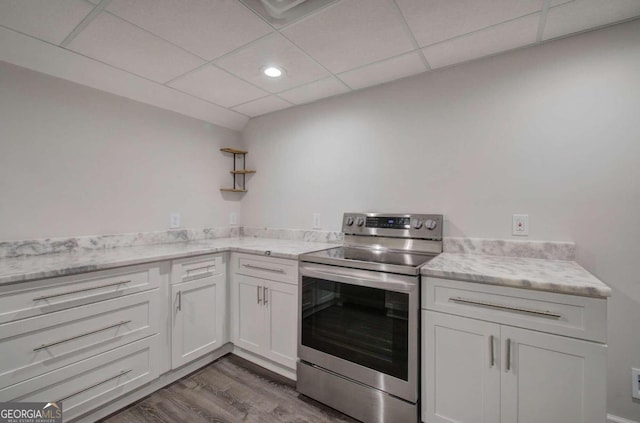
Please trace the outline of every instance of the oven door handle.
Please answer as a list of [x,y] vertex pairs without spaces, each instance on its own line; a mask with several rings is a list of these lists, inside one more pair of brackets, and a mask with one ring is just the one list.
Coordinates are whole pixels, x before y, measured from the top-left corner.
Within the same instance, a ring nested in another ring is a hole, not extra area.
[[381,272],[374,272],[365,270],[346,268],[341,268],[316,264],[303,263],[300,267],[300,275],[342,283],[375,288],[397,292],[412,292],[418,288],[419,278],[415,277],[399,275]]

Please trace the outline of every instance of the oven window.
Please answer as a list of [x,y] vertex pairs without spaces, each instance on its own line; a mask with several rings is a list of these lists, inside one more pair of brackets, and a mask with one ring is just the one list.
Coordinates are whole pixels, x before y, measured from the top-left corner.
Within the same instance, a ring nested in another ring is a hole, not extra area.
[[408,380],[408,313],[409,295],[385,290],[340,283],[304,276],[302,282],[302,344],[306,346],[404,380]]

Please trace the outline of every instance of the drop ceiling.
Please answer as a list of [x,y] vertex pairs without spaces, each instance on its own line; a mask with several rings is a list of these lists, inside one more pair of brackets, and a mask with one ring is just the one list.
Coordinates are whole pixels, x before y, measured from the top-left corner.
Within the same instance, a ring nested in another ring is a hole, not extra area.
[[[0,0],[0,60],[8,62],[237,130],[242,129],[249,118],[486,56],[634,18],[640,16],[640,0],[308,0],[292,8],[289,19],[274,19],[260,9],[260,0]],[[267,65],[278,65],[285,74],[272,80],[261,72]]]

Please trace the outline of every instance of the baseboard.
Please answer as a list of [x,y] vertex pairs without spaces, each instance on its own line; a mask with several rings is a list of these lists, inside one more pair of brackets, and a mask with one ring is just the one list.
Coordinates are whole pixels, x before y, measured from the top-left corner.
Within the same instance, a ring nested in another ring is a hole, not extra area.
[[272,361],[264,358],[242,349],[236,346],[234,346],[232,353],[233,354],[252,362],[266,369],[292,380],[295,381],[297,380],[296,372],[295,369],[290,369]]
[[94,410],[89,413],[70,420],[74,423],[92,423],[109,415],[142,399],[156,391],[188,375],[209,364],[232,351],[233,345],[228,343],[217,350],[202,357],[178,369],[166,373],[148,384],[133,391],[126,393],[121,397],[106,404]]
[[619,417],[609,414],[607,416],[607,423],[640,423],[635,421]]

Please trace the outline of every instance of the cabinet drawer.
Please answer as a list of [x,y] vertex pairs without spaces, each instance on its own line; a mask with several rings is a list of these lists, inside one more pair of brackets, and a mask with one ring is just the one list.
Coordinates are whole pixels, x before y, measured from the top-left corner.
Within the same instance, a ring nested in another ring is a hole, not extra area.
[[158,377],[156,369],[153,365],[157,339],[157,335],[124,346],[28,380],[0,390],[0,399],[9,401],[34,402],[42,402],[63,401],[63,416],[65,421],[74,418],[153,380]]
[[131,295],[120,299],[109,300],[94,304],[0,325],[0,387],[6,387],[91,356],[153,334],[158,332],[157,304],[159,299],[157,295],[158,289]]
[[606,342],[606,300],[602,299],[529,290],[428,277],[423,279],[422,308],[514,326],[599,342]]
[[155,263],[76,275],[10,285],[0,286],[0,323],[36,316],[130,294],[157,288],[160,280],[161,264]]
[[234,273],[293,284],[298,284],[298,262],[293,260],[275,258],[252,255],[244,254],[234,254]]
[[215,255],[206,255],[174,260],[172,261],[171,280],[172,284],[180,283],[203,278],[210,277],[216,275],[225,274],[225,262],[223,253]]

